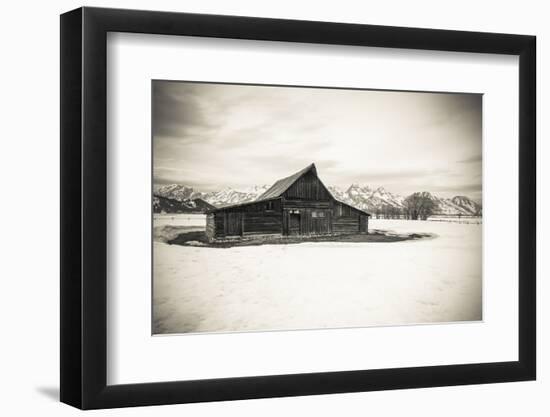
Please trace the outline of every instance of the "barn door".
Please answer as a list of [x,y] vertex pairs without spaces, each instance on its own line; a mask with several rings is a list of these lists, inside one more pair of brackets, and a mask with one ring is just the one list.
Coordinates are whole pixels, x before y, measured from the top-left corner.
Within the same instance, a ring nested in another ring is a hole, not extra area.
[[291,235],[295,235],[300,234],[300,214],[298,213],[290,213],[289,216],[289,234]]
[[227,228],[227,232],[226,232],[228,236],[242,236],[242,213],[227,213],[226,224]]

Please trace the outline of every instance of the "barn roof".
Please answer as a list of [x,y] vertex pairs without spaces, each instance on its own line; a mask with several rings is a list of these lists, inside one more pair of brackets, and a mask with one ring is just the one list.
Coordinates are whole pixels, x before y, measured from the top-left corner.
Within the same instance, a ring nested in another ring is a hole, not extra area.
[[[311,171],[317,176],[317,172],[314,162],[303,169],[287,177],[278,180],[266,191],[254,200],[242,203],[221,207],[211,211],[221,211],[232,208],[251,205],[260,202],[272,200],[279,198],[286,191],[300,178],[307,173]],[[333,200],[339,203],[370,216],[372,214],[365,212],[365,211],[338,200],[333,196],[327,188],[327,191]]]
[[305,168],[287,177],[278,180],[266,191],[254,201],[261,201],[273,198],[279,197],[289,188],[302,176],[311,170],[317,176],[317,172],[314,162]]
[[[217,212],[222,211],[226,209],[230,209],[252,205],[253,205],[259,202],[259,200],[251,200],[253,201],[248,201],[240,203],[233,204],[216,208],[216,209],[211,210],[208,212]],[[270,198],[261,200],[261,202],[265,202],[278,199],[278,197],[273,197],[275,198]]]

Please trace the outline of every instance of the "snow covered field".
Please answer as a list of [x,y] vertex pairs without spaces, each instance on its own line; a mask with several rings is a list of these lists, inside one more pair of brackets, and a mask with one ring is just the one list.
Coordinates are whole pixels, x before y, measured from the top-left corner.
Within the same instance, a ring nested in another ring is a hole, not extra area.
[[458,216],[439,216],[435,215],[429,217],[427,221],[438,222],[446,222],[466,224],[482,224],[482,217]]
[[[217,332],[301,329],[482,320],[481,225],[426,221],[380,220],[369,221],[369,229],[392,230],[401,233],[425,232],[439,235],[433,239],[387,243],[309,243],[236,247],[223,249],[169,245],[158,241],[154,242],[153,333]],[[193,225],[198,219],[185,220],[177,218],[178,226]],[[155,219],[154,227],[170,225],[170,219]]]
[[204,229],[206,226],[206,215],[202,214],[194,214],[154,214],[154,224],[153,222],[154,227],[169,225],[170,226],[199,226]]
[[153,221],[153,237],[154,241],[165,242],[168,240],[176,238],[180,233],[198,231],[203,231],[206,227],[206,215],[202,214],[154,214]]

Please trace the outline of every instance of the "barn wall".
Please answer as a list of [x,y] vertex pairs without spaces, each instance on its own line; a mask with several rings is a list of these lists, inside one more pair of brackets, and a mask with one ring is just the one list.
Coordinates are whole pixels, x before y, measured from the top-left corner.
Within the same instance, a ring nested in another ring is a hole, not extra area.
[[331,217],[332,212],[329,210],[319,210],[305,209],[304,220],[301,225],[301,233],[306,235],[311,234],[324,234],[331,233]]
[[309,172],[296,181],[283,195],[287,199],[316,200],[330,201],[331,196],[318,178],[313,172]]
[[211,213],[207,214],[206,221],[206,235],[208,239],[213,239],[216,235],[215,214]]
[[334,216],[337,217],[348,217],[352,215],[352,210],[350,206],[344,204],[339,202],[335,202],[334,205]]
[[[301,208],[285,209],[283,217],[284,234],[291,235],[297,234],[304,235],[326,234],[332,232],[332,210],[328,209],[317,209],[305,208]],[[297,224],[293,222],[293,218],[300,223]]]
[[[234,236],[239,235],[282,234],[282,206],[280,198],[275,200],[265,201],[220,209],[214,213],[213,229],[213,237],[222,238],[230,235]],[[212,232],[208,232],[208,217],[207,220],[207,234]],[[237,228],[239,233],[234,232]],[[238,228],[238,223],[242,226]],[[232,229],[233,233],[229,233]]]
[[214,215],[214,224],[216,238],[218,236],[223,236],[225,235],[224,226],[224,216],[223,212],[216,212]]
[[227,236],[243,236],[243,219],[244,213],[240,212],[229,211],[224,213],[224,234]]
[[331,205],[330,201],[324,201],[302,200],[285,200],[283,204],[284,209],[330,209]]
[[368,233],[368,216],[364,215],[360,215],[360,232]]
[[[303,200],[294,199],[290,200],[285,199],[283,202],[283,232],[285,235],[300,234],[304,235],[317,234],[340,233],[348,233],[367,232],[367,227],[368,217],[362,212],[346,204],[335,200],[325,201]],[[292,213],[299,213],[299,228],[295,224],[297,220],[295,216],[294,223],[290,217]],[[320,212],[324,213],[322,218],[315,215]]]
[[[289,193],[291,197],[256,202],[222,209],[207,217],[207,236],[221,238],[231,235],[233,236],[240,235],[244,236],[281,234],[286,235],[311,235],[337,233],[355,233],[368,231],[368,217],[361,211],[331,198],[323,200],[324,197],[329,196],[320,182],[307,180],[302,183],[299,179],[294,190]],[[316,194],[320,196],[320,199],[313,199],[292,197],[297,193],[305,197],[310,197]]]
[[333,205],[334,211],[334,216],[339,217],[360,216],[364,216],[365,214],[361,211],[355,208],[344,203],[338,201],[334,201]]
[[359,222],[359,216],[348,216],[334,217],[332,222],[333,228],[333,233],[347,233],[358,232],[360,223]]
[[282,234],[282,214],[279,212],[275,212],[271,213],[267,212],[261,213],[249,212],[244,214],[243,223],[244,228],[243,233],[244,235],[261,234]]

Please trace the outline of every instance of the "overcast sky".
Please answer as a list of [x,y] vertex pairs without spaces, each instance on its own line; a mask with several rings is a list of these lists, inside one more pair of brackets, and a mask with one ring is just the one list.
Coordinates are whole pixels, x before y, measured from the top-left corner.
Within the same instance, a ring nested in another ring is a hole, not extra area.
[[416,191],[429,191],[443,197],[465,195],[477,200],[481,199],[482,159],[481,95],[422,93],[357,90],[230,85],[181,82],[153,81],[153,120],[154,184],[180,183],[203,191],[212,191],[227,187],[240,189],[255,185],[272,184],[275,180],[289,175],[314,162],[324,183],[345,188],[353,183],[385,188],[391,192],[406,195]]

